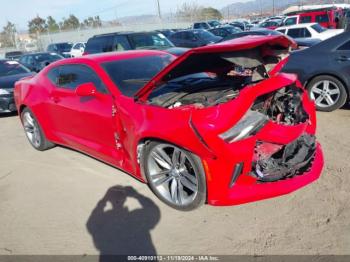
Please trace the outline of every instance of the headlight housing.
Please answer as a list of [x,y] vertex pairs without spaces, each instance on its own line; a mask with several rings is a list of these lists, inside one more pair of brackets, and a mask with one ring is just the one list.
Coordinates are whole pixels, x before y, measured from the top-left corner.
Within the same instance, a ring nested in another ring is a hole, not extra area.
[[10,95],[11,93],[11,92],[5,89],[0,89],[0,95]]
[[229,143],[232,143],[241,140],[250,136],[258,131],[266,124],[268,120],[267,116],[261,113],[255,111],[249,110],[243,117],[236,125],[225,132],[219,135],[220,138]]

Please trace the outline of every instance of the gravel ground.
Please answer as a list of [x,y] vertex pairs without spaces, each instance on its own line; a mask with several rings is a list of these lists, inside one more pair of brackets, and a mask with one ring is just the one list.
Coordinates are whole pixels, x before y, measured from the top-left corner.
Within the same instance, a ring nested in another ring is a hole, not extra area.
[[[350,125],[350,109],[343,109],[330,113],[318,113],[318,138],[321,142],[324,150],[326,163],[323,174],[318,181],[292,194],[272,199],[239,206],[225,207],[205,206],[198,210],[187,213],[179,212],[164,205],[154,196],[146,186],[118,170],[77,152],[60,147],[42,153],[32,149],[26,139],[16,116],[0,117],[0,254],[98,254],[111,251],[118,254],[129,253],[145,253],[155,251],[159,254],[256,254],[260,255],[273,254],[350,254]],[[135,188],[136,192],[132,190],[127,186]]]

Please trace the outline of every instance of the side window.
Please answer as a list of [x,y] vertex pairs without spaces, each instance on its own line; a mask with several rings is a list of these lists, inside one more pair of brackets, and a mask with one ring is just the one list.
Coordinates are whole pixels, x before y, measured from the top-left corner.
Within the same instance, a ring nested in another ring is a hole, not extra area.
[[311,33],[310,32],[307,28],[303,28],[302,33],[302,37],[306,38],[311,37]]
[[92,69],[84,65],[65,65],[59,67],[59,73],[57,79],[57,85],[62,88],[73,90],[78,86],[82,84],[92,82],[96,87],[99,92],[103,93],[107,93],[107,90],[102,81]]
[[297,19],[295,16],[294,18],[290,18],[286,19],[284,24],[287,26],[291,25],[295,25],[297,23]]
[[120,51],[129,50],[131,49],[127,38],[126,36],[121,36],[119,35],[115,37],[114,42],[114,46],[116,51]]
[[317,15],[316,18],[316,22],[319,23],[325,23],[329,22],[329,18],[327,14],[323,14],[325,15]]
[[27,64],[31,65],[34,64],[34,60],[33,56],[28,56],[27,59]]
[[311,16],[301,16],[300,19],[300,23],[311,23]]
[[302,36],[300,36],[301,34],[301,30],[303,29],[299,28],[295,28],[293,29],[289,29],[287,34],[289,34],[287,35],[293,38],[298,38]]
[[47,74],[48,79],[53,83],[51,84],[57,85],[59,72],[59,68],[58,67],[54,67],[56,68],[51,69]]
[[192,40],[194,36],[193,35],[191,32],[183,32],[183,38],[186,40]]
[[279,29],[281,30],[276,30],[279,32],[283,34],[285,34],[286,30],[287,29]]
[[27,65],[27,56],[24,56],[20,58],[19,61],[20,63],[25,65],[26,63]]
[[340,46],[337,50],[342,51],[350,51],[350,41],[347,42]]
[[193,28],[195,29],[199,29],[200,27],[201,26],[197,23],[195,23]]

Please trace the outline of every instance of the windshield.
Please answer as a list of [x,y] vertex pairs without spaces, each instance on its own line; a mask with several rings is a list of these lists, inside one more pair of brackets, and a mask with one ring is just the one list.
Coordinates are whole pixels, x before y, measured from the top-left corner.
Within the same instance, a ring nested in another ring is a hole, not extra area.
[[208,24],[212,27],[220,26],[221,24],[217,21],[209,21]]
[[34,60],[40,63],[40,62],[47,61],[56,61],[62,59],[63,59],[63,57],[59,55],[54,53],[49,53],[51,54],[40,54],[34,55]]
[[195,36],[196,36],[200,39],[211,40],[215,38],[215,37],[216,36],[211,33],[205,30],[194,30],[193,32]]
[[170,48],[175,46],[162,34],[160,33],[155,33],[153,34],[133,34],[129,35],[130,40],[135,49],[156,49],[160,50]]
[[62,44],[57,44],[57,47],[59,51],[68,52],[71,50],[73,44],[69,43],[60,43]]
[[312,25],[311,28],[313,28],[316,32],[321,33],[326,31],[327,29],[323,27],[318,24],[314,24],[316,25]]
[[119,60],[102,64],[102,66],[123,95],[131,97],[135,94],[156,75],[175,59],[175,57],[169,54],[162,55],[156,55],[133,58],[131,59]]
[[16,61],[0,61],[0,77],[8,76],[13,75],[27,73],[31,72],[30,71]]

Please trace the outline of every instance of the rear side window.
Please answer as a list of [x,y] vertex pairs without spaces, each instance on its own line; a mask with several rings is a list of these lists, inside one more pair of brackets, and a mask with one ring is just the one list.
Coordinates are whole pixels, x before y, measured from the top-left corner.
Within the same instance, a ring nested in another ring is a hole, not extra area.
[[345,43],[338,48],[338,50],[343,51],[350,51],[350,41],[349,41]]
[[300,17],[300,23],[311,23],[312,17],[310,16],[304,16]]
[[107,90],[104,85],[102,81],[92,69],[84,65],[64,65],[53,69],[46,75],[51,81],[53,83],[57,86],[65,89],[74,90],[80,85],[86,83],[92,82],[96,87],[99,92],[103,93],[107,93]]
[[311,34],[307,28],[296,28],[294,29],[289,29],[287,34],[289,34],[287,35],[293,38],[304,38],[311,37]]
[[113,43],[114,49],[114,50],[119,51],[130,50],[131,48],[128,40],[126,36],[122,36],[118,35],[114,38],[114,45]]
[[325,23],[329,22],[329,18],[327,14],[323,14],[325,15],[317,15],[316,18],[316,22],[319,23]]
[[109,52],[113,51],[113,36],[103,36],[99,37],[94,37],[89,39],[86,46],[85,51],[90,54],[96,53]]

